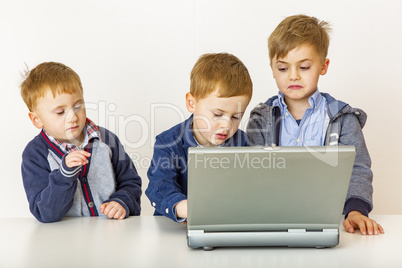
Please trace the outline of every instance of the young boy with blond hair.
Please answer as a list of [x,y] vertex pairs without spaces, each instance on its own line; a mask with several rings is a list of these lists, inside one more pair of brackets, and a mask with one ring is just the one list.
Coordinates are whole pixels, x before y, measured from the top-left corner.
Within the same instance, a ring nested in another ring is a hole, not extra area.
[[117,137],[106,129],[95,125],[86,115],[82,84],[78,75],[70,68],[60,63],[52,62],[45,62],[30,71],[21,86],[21,95],[29,110],[29,117],[35,127],[42,130],[25,148],[22,158],[22,177],[31,212],[40,222],[53,222],[61,220],[65,216],[98,216],[102,214],[110,218],[123,219],[131,215],[140,215],[141,180],[134,166]]
[[329,42],[329,26],[326,22],[304,15],[296,15],[284,19],[271,34],[268,41],[270,64],[279,91],[277,95],[258,105],[252,110],[247,129],[251,144],[268,146],[272,144],[283,146],[311,146],[334,145],[355,145],[357,153],[344,208],[345,220],[343,224],[347,232],[353,233],[357,227],[363,235],[383,233],[383,227],[367,216],[373,207],[372,200],[372,179],[371,162],[362,131],[367,118],[366,113],[343,102],[335,99],[328,94],[319,92],[317,86],[320,75],[326,75],[330,61],[327,56]]
[[154,215],[164,215],[177,222],[185,222],[187,215],[187,155],[189,147],[244,146],[249,144],[247,135],[242,131],[237,129],[252,95],[252,82],[247,69],[237,57],[226,53],[203,54],[192,69],[190,91],[186,95],[186,109],[193,114],[185,121],[158,135],[155,142],[153,158],[148,171],[149,185],[145,192],[155,210]]

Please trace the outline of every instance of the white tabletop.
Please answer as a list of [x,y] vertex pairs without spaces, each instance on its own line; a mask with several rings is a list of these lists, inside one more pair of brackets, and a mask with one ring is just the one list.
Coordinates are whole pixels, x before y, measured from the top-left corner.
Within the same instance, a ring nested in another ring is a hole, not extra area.
[[0,267],[232,267],[366,267],[402,267],[402,253],[399,242],[402,241],[402,215],[389,215],[385,216],[371,216],[385,228],[386,234],[374,236],[362,236],[358,234],[349,234],[341,227],[340,243],[337,247],[324,249],[304,248],[274,248],[264,247],[242,248],[217,248],[212,251],[204,251],[200,249],[192,249],[187,246],[186,235],[186,225],[176,223],[164,217],[143,216],[130,218],[121,221],[102,218],[66,218],[59,222],[47,224],[40,223],[33,218],[0,219]]

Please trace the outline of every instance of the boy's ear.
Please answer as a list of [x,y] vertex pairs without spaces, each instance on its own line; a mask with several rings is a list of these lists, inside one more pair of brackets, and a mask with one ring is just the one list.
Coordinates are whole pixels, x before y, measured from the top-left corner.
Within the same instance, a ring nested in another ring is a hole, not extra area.
[[327,58],[328,59],[325,59],[323,64],[321,70],[320,74],[323,75],[325,75],[327,73],[329,64],[330,62],[331,61]]
[[39,129],[40,129],[44,126],[43,125],[40,119],[35,112],[29,112],[29,117],[34,126],[38,128]]
[[187,110],[191,113],[193,113],[195,109],[195,100],[193,96],[189,91],[187,94],[186,92],[186,106]]

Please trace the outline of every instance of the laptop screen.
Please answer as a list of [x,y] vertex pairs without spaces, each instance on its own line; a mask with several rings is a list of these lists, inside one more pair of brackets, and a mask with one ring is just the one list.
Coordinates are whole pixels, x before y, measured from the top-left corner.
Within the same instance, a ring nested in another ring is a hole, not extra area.
[[321,146],[317,147],[234,147],[212,148],[189,148],[188,173],[188,229],[199,229],[207,231],[280,231],[290,229],[322,230],[328,228],[338,228],[341,218],[356,153],[354,146]]

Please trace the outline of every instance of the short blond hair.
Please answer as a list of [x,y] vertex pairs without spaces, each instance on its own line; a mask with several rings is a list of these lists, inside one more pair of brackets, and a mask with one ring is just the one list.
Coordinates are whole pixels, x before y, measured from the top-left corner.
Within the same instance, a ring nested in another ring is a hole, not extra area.
[[278,58],[282,58],[286,56],[288,52],[297,47],[305,44],[312,45],[316,50],[320,57],[323,62],[327,56],[329,44],[329,33],[331,30],[329,23],[323,21],[319,21],[317,18],[304,15],[296,15],[285,18],[271,34],[268,41],[269,56],[271,63],[274,57]]
[[61,63],[55,62],[45,62],[40,64],[26,74],[25,78],[21,85],[21,95],[29,110],[33,112],[36,107],[40,98],[45,96],[48,90],[50,90],[54,97],[58,94],[64,93],[73,94],[78,91],[83,93],[83,89],[80,78],[76,72],[75,72],[69,67]]
[[206,97],[217,89],[219,97],[247,96],[251,98],[252,94],[252,82],[248,71],[244,64],[234,55],[226,53],[208,53],[201,56],[196,63],[191,72],[191,76],[190,93],[197,99],[202,99]]

